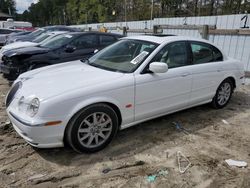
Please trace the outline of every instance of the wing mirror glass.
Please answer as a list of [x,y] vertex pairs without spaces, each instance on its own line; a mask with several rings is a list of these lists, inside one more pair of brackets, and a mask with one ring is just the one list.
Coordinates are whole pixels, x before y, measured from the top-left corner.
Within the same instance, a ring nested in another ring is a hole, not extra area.
[[168,71],[168,65],[166,63],[160,62],[152,62],[151,64],[150,62],[149,69],[150,71],[154,73],[164,73]]
[[65,49],[65,52],[71,53],[75,51],[76,49],[76,47],[71,45],[67,45]]

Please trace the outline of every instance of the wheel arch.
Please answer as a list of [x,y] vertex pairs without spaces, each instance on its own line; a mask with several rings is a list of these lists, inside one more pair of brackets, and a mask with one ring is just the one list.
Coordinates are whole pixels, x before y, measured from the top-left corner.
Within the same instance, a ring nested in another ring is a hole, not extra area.
[[94,103],[91,99],[90,101],[86,101],[82,104],[81,104],[74,108],[73,112],[70,114],[64,130],[63,139],[64,143],[67,143],[65,142],[67,129],[69,126],[69,125],[73,118],[78,115],[78,113],[84,109],[93,105],[100,104],[105,104],[111,107],[115,112],[118,118],[118,122],[119,128],[119,130],[122,123],[122,114],[118,104],[116,102],[108,100],[95,100],[95,102]]
[[228,79],[232,82],[233,86],[233,89],[237,88],[236,87],[236,79],[232,76],[230,76],[225,79],[224,80]]

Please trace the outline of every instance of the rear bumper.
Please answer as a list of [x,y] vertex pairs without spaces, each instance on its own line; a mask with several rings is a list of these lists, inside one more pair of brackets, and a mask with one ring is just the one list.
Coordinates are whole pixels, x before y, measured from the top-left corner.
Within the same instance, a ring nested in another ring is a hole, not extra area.
[[64,127],[63,125],[51,126],[43,126],[40,124],[35,125],[20,119],[15,115],[9,111],[7,109],[7,113],[10,120],[15,130],[26,142],[35,147],[40,148],[48,148],[63,147],[64,145],[63,139],[64,133]]

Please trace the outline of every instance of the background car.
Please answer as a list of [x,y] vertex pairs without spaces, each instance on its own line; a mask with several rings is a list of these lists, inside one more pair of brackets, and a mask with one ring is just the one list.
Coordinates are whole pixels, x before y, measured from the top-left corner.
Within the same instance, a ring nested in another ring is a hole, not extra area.
[[29,34],[22,36],[18,36],[10,38],[12,39],[7,39],[6,44],[8,44],[19,41],[31,41],[33,40],[40,35],[47,32],[60,31],[77,32],[81,31],[79,30],[81,29],[65,26],[49,26],[41,28],[40,28],[34,31]]
[[3,46],[0,51],[0,61],[1,61],[3,53],[9,50],[12,50],[27,47],[38,46],[40,43],[45,42],[50,40],[56,36],[60,34],[63,34],[68,32],[66,31],[54,31],[56,32],[52,32],[44,33],[39,36],[32,41],[18,42],[13,43]]
[[52,39],[42,43],[38,46],[34,47],[29,47],[11,50],[9,50],[3,53],[2,62],[0,65],[1,72],[3,73],[4,77],[10,80],[17,79],[18,75],[24,72],[49,65],[70,61],[82,59],[90,57],[94,54],[95,50],[99,50],[113,43],[123,36],[121,35],[108,33],[92,32],[75,32],[57,36]]
[[36,147],[46,148],[63,146],[66,141],[77,152],[95,152],[101,150],[109,144],[118,131],[151,119],[185,109],[203,104],[210,103],[216,108],[223,108],[228,104],[234,90],[243,83],[244,75],[244,68],[241,62],[227,57],[214,45],[204,40],[185,37],[174,37],[136,36],[122,39],[91,57],[85,62],[77,61],[35,70],[22,74],[14,84],[6,100],[8,115],[16,131],[30,144]]
[[12,33],[17,33],[22,32],[20,30],[10,29],[0,29],[0,47],[2,47],[6,42],[8,35]]
[[35,32],[33,31],[23,31],[16,33],[12,33],[8,35],[6,39],[6,43],[4,45],[11,43],[13,43],[16,37],[21,36],[27,35],[31,33],[31,32]]

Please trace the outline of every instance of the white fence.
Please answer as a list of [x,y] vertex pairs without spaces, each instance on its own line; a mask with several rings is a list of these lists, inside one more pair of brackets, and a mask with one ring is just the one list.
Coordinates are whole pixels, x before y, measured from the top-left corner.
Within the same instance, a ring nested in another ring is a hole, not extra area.
[[[151,20],[139,21],[124,22],[104,23],[93,24],[81,25],[74,25],[82,29],[91,27],[94,30],[96,30],[103,26],[107,28],[109,32],[118,33],[123,33],[122,27],[127,27],[130,29],[152,29],[154,25],[211,25],[216,26],[217,29],[244,29],[249,30],[250,24],[250,17],[245,14],[239,14],[235,15],[212,16],[194,17],[189,17],[167,18],[155,18],[151,23]],[[229,56],[240,60],[244,63],[246,71],[250,71],[250,35],[225,35],[222,34],[218,35],[209,35],[208,40],[212,42],[218,46]],[[201,38],[201,36],[198,30],[186,29],[163,29],[163,34],[172,34],[177,35],[190,36],[194,37]],[[128,35],[139,35],[144,33],[133,33],[129,32]]]

